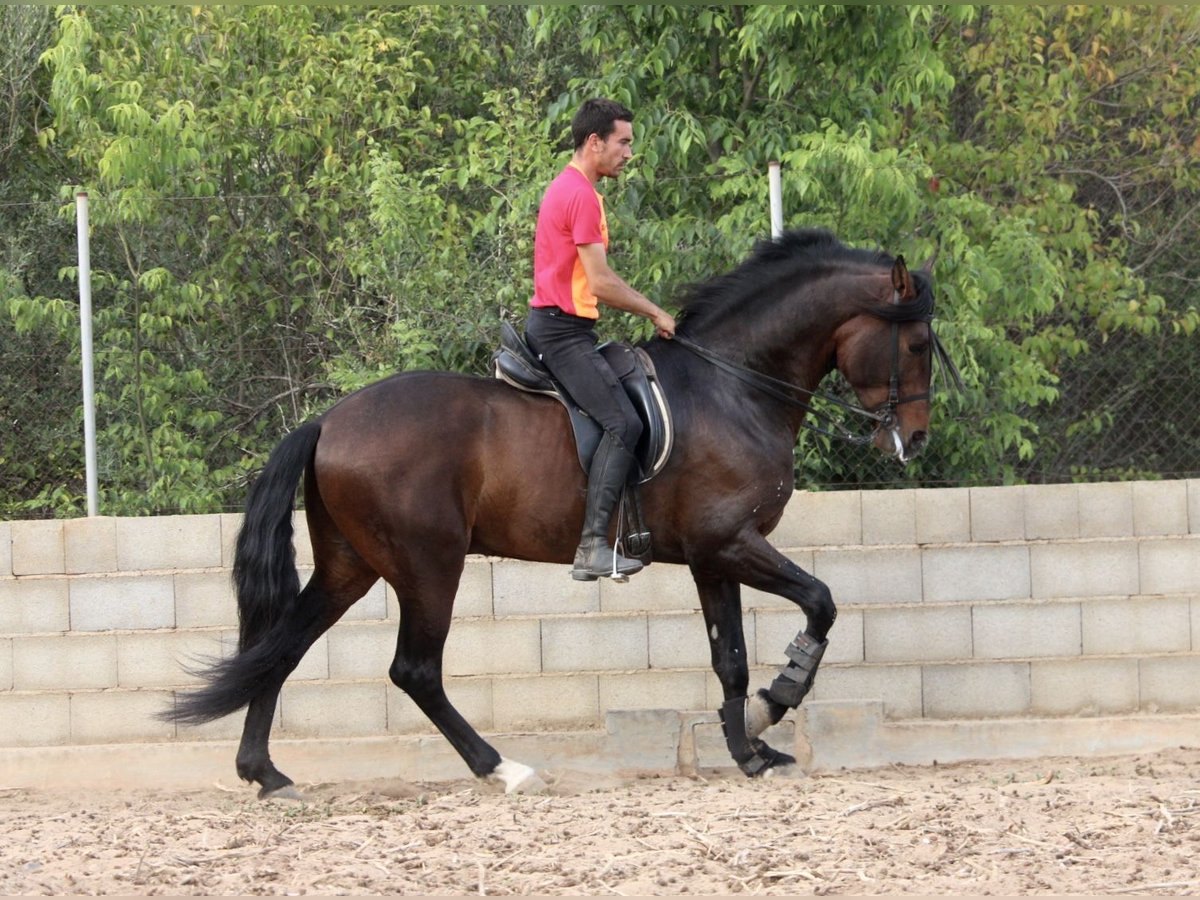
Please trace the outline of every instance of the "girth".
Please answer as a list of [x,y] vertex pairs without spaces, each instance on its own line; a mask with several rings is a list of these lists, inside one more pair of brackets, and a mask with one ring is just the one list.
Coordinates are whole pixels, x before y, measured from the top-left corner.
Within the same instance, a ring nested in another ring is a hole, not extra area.
[[[643,424],[642,433],[634,453],[640,472],[639,482],[648,481],[661,471],[672,450],[673,432],[670,411],[658,381],[652,360],[644,350],[609,341],[597,347],[618,378]],[[523,391],[544,394],[558,400],[568,412],[580,464],[586,473],[602,436],[602,427],[584,411],[556,381],[510,322],[501,321],[501,347],[493,355],[494,376]]]

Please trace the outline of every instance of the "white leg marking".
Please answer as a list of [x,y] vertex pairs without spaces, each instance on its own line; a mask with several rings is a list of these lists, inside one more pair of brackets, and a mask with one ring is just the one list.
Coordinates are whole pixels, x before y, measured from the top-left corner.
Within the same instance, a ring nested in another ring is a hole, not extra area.
[[770,712],[766,700],[756,693],[747,699],[745,718],[747,737],[752,738],[758,737],[771,725]]
[[546,785],[532,768],[523,764],[502,757],[501,762],[487,778],[488,781],[504,783],[506,793],[533,793],[544,789]]

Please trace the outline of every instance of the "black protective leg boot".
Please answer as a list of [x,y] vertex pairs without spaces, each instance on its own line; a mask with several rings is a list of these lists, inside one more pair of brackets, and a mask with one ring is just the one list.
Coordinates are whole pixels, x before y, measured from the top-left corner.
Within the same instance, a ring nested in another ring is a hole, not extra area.
[[626,577],[641,570],[643,566],[640,561],[628,559],[620,555],[609,545],[607,536],[612,514],[624,488],[628,474],[634,462],[632,455],[622,448],[610,434],[604,434],[590,466],[586,510],[581,541],[575,557],[572,578],[581,581],[613,576]]

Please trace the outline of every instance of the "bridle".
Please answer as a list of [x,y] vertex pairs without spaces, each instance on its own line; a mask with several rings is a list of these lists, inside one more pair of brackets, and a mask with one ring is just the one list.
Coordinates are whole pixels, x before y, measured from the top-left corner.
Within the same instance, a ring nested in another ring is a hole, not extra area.
[[[888,397],[883,403],[871,408],[862,407],[827,393],[812,390],[764,374],[730,361],[697,344],[685,336],[677,333],[673,341],[711,364],[779,401],[803,410],[811,417],[825,420],[829,427],[825,428],[806,420],[801,424],[809,430],[859,446],[871,443],[880,431],[890,432],[899,458],[906,463],[905,450],[899,434],[898,407],[908,403],[932,399],[932,364],[930,390],[915,394],[901,396],[899,392],[899,334],[900,320],[891,320],[891,368]],[[868,435],[855,434],[827,413],[811,406],[812,399],[818,399],[876,424]],[[930,332],[930,353],[949,374],[951,383],[962,390],[962,380],[931,325]],[[932,322],[932,316],[911,320]]]

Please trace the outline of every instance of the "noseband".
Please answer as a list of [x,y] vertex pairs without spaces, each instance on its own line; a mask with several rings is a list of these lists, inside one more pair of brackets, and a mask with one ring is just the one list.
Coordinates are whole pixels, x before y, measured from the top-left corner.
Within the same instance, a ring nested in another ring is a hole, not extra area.
[[[809,430],[860,446],[871,443],[880,431],[891,431],[899,454],[903,456],[903,448],[898,435],[898,409],[902,404],[931,399],[932,390],[916,394],[899,396],[899,321],[893,319],[891,331],[892,356],[888,398],[882,404],[870,409],[846,401],[827,393],[811,390],[764,374],[724,359],[682,335],[675,334],[674,341],[711,364],[772,397],[791,406],[800,408],[813,417],[825,420],[831,428],[824,428],[806,420],[801,424]],[[869,435],[857,435],[825,412],[812,408],[811,399],[820,399],[876,424]],[[961,377],[930,325],[931,353],[948,372],[952,384],[962,389]],[[804,399],[796,398],[796,394],[804,395]],[[931,322],[931,317],[920,320]]]

